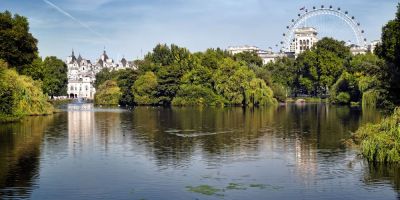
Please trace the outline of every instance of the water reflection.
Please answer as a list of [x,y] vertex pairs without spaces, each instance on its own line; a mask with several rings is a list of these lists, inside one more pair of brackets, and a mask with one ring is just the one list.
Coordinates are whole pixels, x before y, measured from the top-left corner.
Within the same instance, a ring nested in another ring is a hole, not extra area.
[[[222,187],[232,182],[249,183],[266,183],[279,186],[280,191],[263,190],[259,191],[249,190],[233,195],[225,194],[227,199],[262,198],[267,194],[272,198],[298,198],[300,193],[303,198],[349,198],[354,199],[383,197],[393,197],[393,191],[399,191],[399,167],[385,167],[367,164],[357,156],[357,151],[344,146],[343,142],[362,124],[379,120],[381,116],[375,111],[362,111],[356,108],[328,106],[320,104],[301,106],[291,105],[274,108],[241,108],[175,107],[171,108],[137,107],[132,110],[100,108],[96,108],[91,104],[72,104],[65,108],[65,113],[53,116],[28,118],[19,124],[0,125],[0,197],[29,197],[33,199],[133,199],[137,198],[158,199],[194,199],[199,197],[184,191],[185,186],[192,185],[211,184]],[[129,194],[133,186],[137,192]]]
[[0,199],[7,198],[20,198],[29,197],[33,187],[35,186],[35,182],[38,177],[40,154],[40,147],[45,130],[51,125],[57,116],[46,117],[41,116],[37,117],[31,117],[24,119],[21,123],[5,124],[0,125]]

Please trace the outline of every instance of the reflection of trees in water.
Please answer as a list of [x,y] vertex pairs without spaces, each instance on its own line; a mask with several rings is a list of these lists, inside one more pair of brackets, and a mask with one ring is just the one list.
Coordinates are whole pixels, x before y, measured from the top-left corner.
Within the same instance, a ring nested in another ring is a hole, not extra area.
[[146,141],[148,152],[153,152],[160,164],[171,164],[187,160],[198,151],[208,160],[236,159],[241,156],[249,157],[258,155],[262,147],[264,151],[283,147],[283,153],[292,153],[299,167],[308,172],[317,171],[317,149],[337,149],[342,147],[342,140],[350,137],[350,131],[355,131],[364,120],[361,116],[360,110],[347,107],[333,107],[321,104],[303,106],[289,105],[284,107],[272,108],[247,108],[231,107],[225,108],[191,107],[156,108],[148,107],[138,107],[134,109],[132,119],[137,135],[133,137]]
[[0,127],[0,198],[9,196],[14,197],[28,198],[31,192],[34,182],[38,175],[39,167],[40,148],[44,132],[57,116],[40,116],[36,117],[26,117],[22,122],[9,124],[2,124]]
[[149,151],[154,153],[160,165],[174,165],[174,163],[184,162],[191,158],[197,151],[202,152],[201,156],[207,158],[204,160],[223,159],[229,157],[235,159],[229,155],[242,155],[257,154],[260,142],[258,138],[265,134],[260,130],[272,123],[273,119],[272,115],[275,108],[253,109],[245,109],[237,107],[224,108],[192,107],[155,108],[139,107],[134,110],[133,122],[138,132],[147,142]]
[[366,172],[364,176],[364,182],[367,184],[377,184],[384,182],[388,182],[392,185],[394,189],[398,194],[398,198],[400,198],[400,164],[387,164],[371,163],[367,163],[365,160],[365,165],[367,169],[365,170]]

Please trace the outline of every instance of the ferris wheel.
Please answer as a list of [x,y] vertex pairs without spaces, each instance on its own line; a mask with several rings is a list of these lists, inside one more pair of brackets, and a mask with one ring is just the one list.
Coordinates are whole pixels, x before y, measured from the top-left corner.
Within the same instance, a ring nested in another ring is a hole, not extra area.
[[310,18],[315,18],[323,16],[333,16],[338,19],[344,22],[351,31],[354,36],[355,40],[353,44],[359,47],[366,47],[366,43],[367,39],[364,36],[364,31],[361,27],[360,23],[356,21],[354,16],[350,16],[348,11],[342,11],[341,8],[333,8],[333,6],[326,7],[323,5],[317,9],[314,5],[310,11],[304,7],[299,10],[303,11],[297,15],[298,19],[292,19],[290,25],[286,26],[287,31],[283,35],[283,41],[281,41],[281,52],[290,52],[290,46],[294,39],[294,34],[295,30],[299,28],[308,22],[306,21],[312,19]]

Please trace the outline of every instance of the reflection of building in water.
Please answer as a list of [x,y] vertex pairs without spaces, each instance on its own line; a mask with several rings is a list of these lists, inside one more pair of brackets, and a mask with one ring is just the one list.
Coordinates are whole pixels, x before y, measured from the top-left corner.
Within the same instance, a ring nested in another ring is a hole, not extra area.
[[94,139],[93,134],[94,136],[94,126],[95,122],[94,117],[94,112],[90,110],[92,110],[94,104],[82,104],[78,105],[70,104],[68,106],[69,113],[68,111],[68,145],[70,150],[71,148],[74,152],[78,149],[82,150],[83,145],[91,142],[90,140]]
[[298,175],[307,183],[308,183],[313,180],[313,179],[317,174],[318,167],[317,164],[318,160],[317,159],[317,150],[316,152],[317,147],[316,144],[312,143],[313,142],[308,143],[305,141],[301,141],[300,139],[296,139],[294,144],[295,146],[295,160],[297,167],[296,167]]

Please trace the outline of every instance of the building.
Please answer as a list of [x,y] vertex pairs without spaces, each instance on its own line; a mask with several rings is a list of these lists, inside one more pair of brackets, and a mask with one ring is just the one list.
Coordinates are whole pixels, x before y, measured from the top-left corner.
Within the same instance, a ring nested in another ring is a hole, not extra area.
[[229,52],[233,55],[238,54],[236,53],[249,52],[256,52],[258,53],[261,49],[255,46],[243,45],[245,46],[231,46],[227,48],[228,52]]
[[274,62],[279,58],[287,56],[287,54],[281,53],[276,53],[271,50],[266,51],[264,50],[260,50],[258,53],[259,57],[263,60],[263,64],[268,64],[266,63]]
[[299,28],[295,29],[294,33],[294,37],[293,41],[290,46],[290,51],[294,53],[297,58],[297,55],[307,50],[311,49],[312,46],[318,41],[316,28],[310,27],[301,27],[303,28]]
[[116,64],[113,59],[109,58],[105,50],[103,52],[97,60],[94,65],[90,60],[82,58],[81,54],[76,58],[73,49],[71,56],[67,57],[66,62],[68,69],[68,81],[67,92],[69,98],[76,98],[93,99],[96,91],[94,87],[94,83],[96,78],[96,74],[105,69],[109,69],[110,71],[131,68],[136,69],[132,62],[130,62],[123,58]]
[[263,64],[266,64],[270,62],[274,62],[278,58],[286,56],[286,54],[280,53],[276,53],[271,50],[263,50],[258,47],[254,46],[245,45],[243,46],[232,46],[227,49],[232,55],[234,55],[238,53],[247,52],[253,52],[257,53],[259,57],[263,60]]
[[374,53],[375,49],[381,42],[380,40],[375,40],[371,41],[371,42],[367,47],[368,51],[372,53]]

